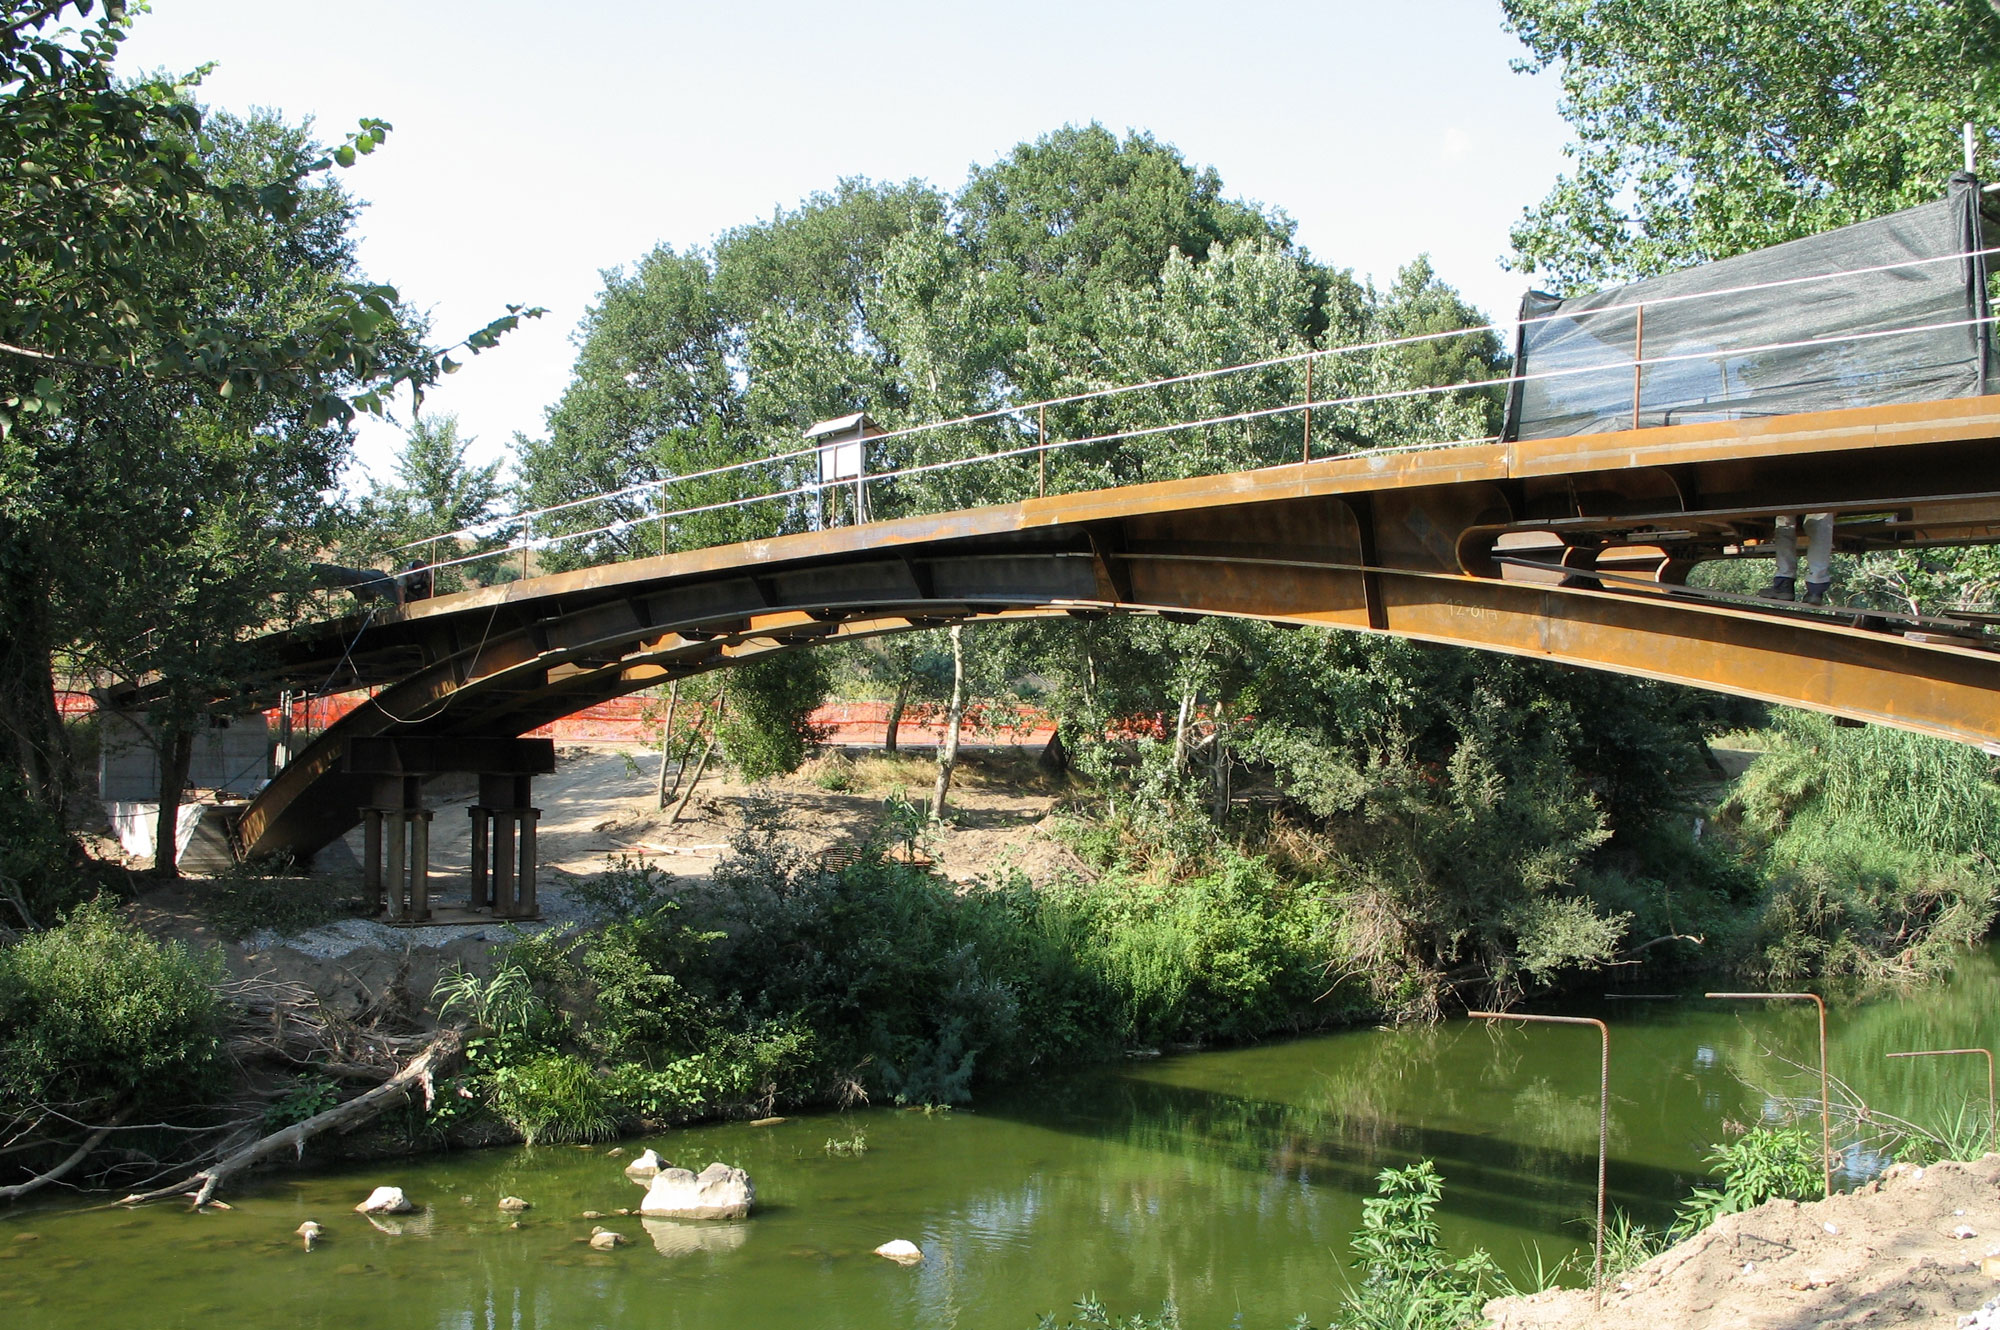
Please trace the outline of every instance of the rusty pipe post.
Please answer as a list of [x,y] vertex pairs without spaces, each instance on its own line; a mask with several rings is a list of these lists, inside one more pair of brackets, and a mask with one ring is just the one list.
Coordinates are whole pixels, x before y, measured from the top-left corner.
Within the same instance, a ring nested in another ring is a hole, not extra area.
[[1037,407],[1038,423],[1038,443],[1037,447],[1038,469],[1038,497],[1046,497],[1047,461],[1046,442],[1046,405]]
[[1313,386],[1313,375],[1314,359],[1309,355],[1305,361],[1305,395],[1303,417],[1303,435],[1302,462],[1309,462],[1311,457]]
[[1632,429],[1640,428],[1642,386],[1641,381],[1643,362],[1644,306],[1638,305],[1635,315],[1635,338],[1633,372],[1632,411]]
[[1600,1032],[1601,1040],[1599,1148],[1598,1155],[1593,1285],[1595,1306],[1601,1310],[1603,1286],[1603,1247],[1606,1203],[1606,1172],[1608,1135],[1609,1030],[1605,1022],[1592,1018],[1516,1013],[1469,1011],[1467,1016],[1477,1019],[1592,1026]]
[[1812,993],[1735,993],[1712,992],[1704,994],[1705,998],[1723,1000],[1810,1000],[1817,1007],[1820,1067],[1823,1171],[1823,1195],[1831,1196],[1832,1160],[1830,1138],[1830,1096],[1827,1059],[1826,1008],[1823,998]]
[[1959,1049],[1915,1050],[1886,1054],[1890,1058],[1905,1058],[1978,1054],[1986,1058],[1988,1073],[1989,1125],[1988,1150],[2000,1149],[2000,1115],[1996,1115],[1994,1055],[1991,1050],[1984,1048]]

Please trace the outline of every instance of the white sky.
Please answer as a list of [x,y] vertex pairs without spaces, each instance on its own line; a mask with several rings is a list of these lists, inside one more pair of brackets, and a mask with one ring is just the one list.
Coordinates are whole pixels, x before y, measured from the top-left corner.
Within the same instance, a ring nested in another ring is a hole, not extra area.
[[[1525,282],[1500,267],[1510,224],[1545,193],[1563,163],[1555,78],[1512,73],[1521,46],[1503,31],[1496,0],[1068,0],[1020,0],[977,6],[871,0],[551,4],[459,0],[154,0],[124,51],[120,68],[183,71],[214,61],[204,98],[219,109],[274,108],[335,140],[366,114],[395,125],[387,145],[344,176],[363,200],[361,257],[368,272],[432,313],[436,335],[455,340],[515,303],[546,306],[550,313],[469,364],[427,399],[426,410],[455,411],[483,457],[506,453],[514,430],[535,434],[570,376],[572,334],[609,268],[631,263],[659,241],[686,248],[852,175],[959,186],[969,167],[1068,122],[1147,130],[1221,173],[1227,193],[1284,208],[1315,257],[1385,283],[1418,252],[1488,314],[1511,316]],[[395,426],[364,425],[359,455],[379,475],[401,434]]]

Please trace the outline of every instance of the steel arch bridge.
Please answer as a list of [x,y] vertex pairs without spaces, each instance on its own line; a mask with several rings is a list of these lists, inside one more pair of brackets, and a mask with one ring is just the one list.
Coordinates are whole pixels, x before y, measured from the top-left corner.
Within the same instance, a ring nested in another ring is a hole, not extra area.
[[2000,398],[1965,399],[1540,440],[1356,453],[1267,469],[1079,493],[787,536],[535,577],[297,630],[276,641],[274,673],[246,683],[246,698],[289,688],[378,686],[378,695],[324,731],[247,806],[236,832],[244,856],[308,855],[361,822],[367,809],[406,807],[418,773],[458,769],[492,776],[481,803],[526,809],[525,781],[543,760],[511,740],[593,703],[777,651],[973,620],[1115,613],[1230,616],[1393,635],[1665,680],[2000,748],[2000,655],[1975,616],[1932,619],[1767,604],[1678,586],[1698,560],[1757,552],[1781,514],[1836,512],[1837,546],[1852,551],[2000,542]]

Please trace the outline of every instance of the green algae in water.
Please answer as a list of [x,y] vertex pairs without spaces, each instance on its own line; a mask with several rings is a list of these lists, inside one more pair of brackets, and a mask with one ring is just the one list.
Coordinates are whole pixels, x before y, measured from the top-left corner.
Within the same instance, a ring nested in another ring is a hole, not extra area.
[[[1337,1302],[1349,1238],[1379,1169],[1434,1157],[1447,1182],[1442,1231],[1455,1252],[1481,1244],[1514,1273],[1587,1246],[1595,1173],[1598,1044],[1590,1032],[1497,1030],[1459,1022],[1428,1030],[1366,1031],[1111,1067],[983,1100],[977,1110],[932,1116],[888,1110],[692,1129],[645,1140],[676,1164],[736,1163],[755,1177],[760,1209],[747,1223],[697,1225],[616,1215],[642,1195],[608,1153],[563,1147],[478,1152],[308,1176],[288,1175],[231,1194],[233,1211],[190,1216],[181,1206],[85,1213],[46,1205],[0,1217],[0,1298],[9,1322],[48,1330],[235,1325],[577,1328],[1022,1329],[1092,1290],[1121,1313],[1177,1302],[1189,1328],[1284,1326],[1302,1312],[1323,1323]],[[1754,1122],[1769,1106],[1758,1088],[1810,1094],[1817,1080],[1777,1061],[1813,1062],[1812,1012],[1692,999],[1668,1004],[1606,1004],[1591,1011],[1613,1022],[1612,1201],[1655,1223],[1705,1174],[1701,1157],[1726,1120]],[[1834,1070],[1880,1108],[1899,1113],[1972,1088],[1969,1069],[1885,1059],[1900,1048],[1993,1045],[1996,966],[1988,954],[1969,958],[1953,983],[1834,1014]],[[351,1206],[382,1183],[401,1185],[428,1211],[385,1233]],[[906,1268],[872,1255],[873,1247],[897,1237],[918,1243],[928,1259]],[[518,1230],[484,1208],[508,1193],[535,1205]],[[601,1254],[582,1245],[594,1224],[626,1234],[632,1245]],[[867,1154],[830,1158],[824,1141],[862,1130]],[[307,1254],[291,1231],[308,1218],[326,1227],[326,1243]]]

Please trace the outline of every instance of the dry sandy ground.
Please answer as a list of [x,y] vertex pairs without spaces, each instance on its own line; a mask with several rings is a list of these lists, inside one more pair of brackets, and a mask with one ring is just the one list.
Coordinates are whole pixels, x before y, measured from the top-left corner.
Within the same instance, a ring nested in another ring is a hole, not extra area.
[[[262,933],[235,944],[215,938],[199,909],[200,878],[145,893],[131,911],[149,932],[202,946],[218,944],[233,975],[303,983],[337,1010],[352,1014],[374,1006],[419,1010],[441,974],[456,965],[484,973],[495,947],[523,931],[594,922],[567,888],[622,856],[637,856],[684,879],[708,876],[741,826],[744,796],[752,794],[782,806],[786,836],[811,855],[862,843],[879,834],[885,795],[900,786],[919,801],[927,797],[936,766],[928,752],[888,758],[858,750],[824,756],[796,776],[750,789],[713,773],[705,775],[679,823],[655,807],[658,756],[613,745],[570,745],[559,749],[557,771],[536,781],[535,799],[542,811],[538,841],[541,924],[512,925],[486,917],[421,927],[394,927],[371,920],[346,918],[288,939]],[[1084,867],[1047,832],[1046,819],[1058,801],[1056,786],[1038,771],[1033,751],[997,746],[964,752],[945,829],[934,839],[940,872],[968,883],[1011,863],[1037,881]],[[432,808],[432,905],[465,916],[469,884],[471,782],[449,778],[426,789]],[[360,831],[322,852],[313,876],[360,889]],[[818,785],[828,765],[840,766],[852,789],[834,793]]]
[[1719,1220],[1712,1228],[1620,1277],[1596,1310],[1588,1290],[1567,1290],[1490,1302],[1485,1311],[1497,1330],[1803,1330],[1809,1327],[1954,1326],[2000,1292],[2000,1281],[1984,1270],[2000,1270],[2000,1155],[1989,1155],[1975,1164],[1942,1163],[1921,1170],[1901,1165],[1854,1192],[1811,1203],[1779,1201]]
[[[564,879],[594,874],[618,856],[640,856],[682,876],[704,876],[726,852],[729,839],[741,829],[743,800],[753,793],[782,807],[787,836],[811,854],[862,843],[875,835],[882,821],[884,797],[899,786],[913,799],[927,800],[936,767],[928,752],[891,758],[856,750],[822,757],[792,777],[747,787],[719,775],[712,764],[678,823],[655,807],[658,755],[612,745],[566,745],[559,750],[557,771],[536,781],[535,801],[542,810],[537,847],[546,882],[559,888]],[[1058,800],[1053,786],[1038,772],[1033,751],[996,746],[964,751],[953,786],[946,827],[937,840],[940,870],[955,881],[973,881],[1009,861],[1039,881],[1064,868],[1082,868],[1046,833],[1045,820]],[[432,860],[441,898],[450,902],[470,873],[470,781],[426,790],[433,807]],[[322,856],[327,873],[358,873],[361,833],[357,828],[345,839],[345,852]],[[839,792],[819,788],[818,780],[829,763],[840,765],[853,788]]]

